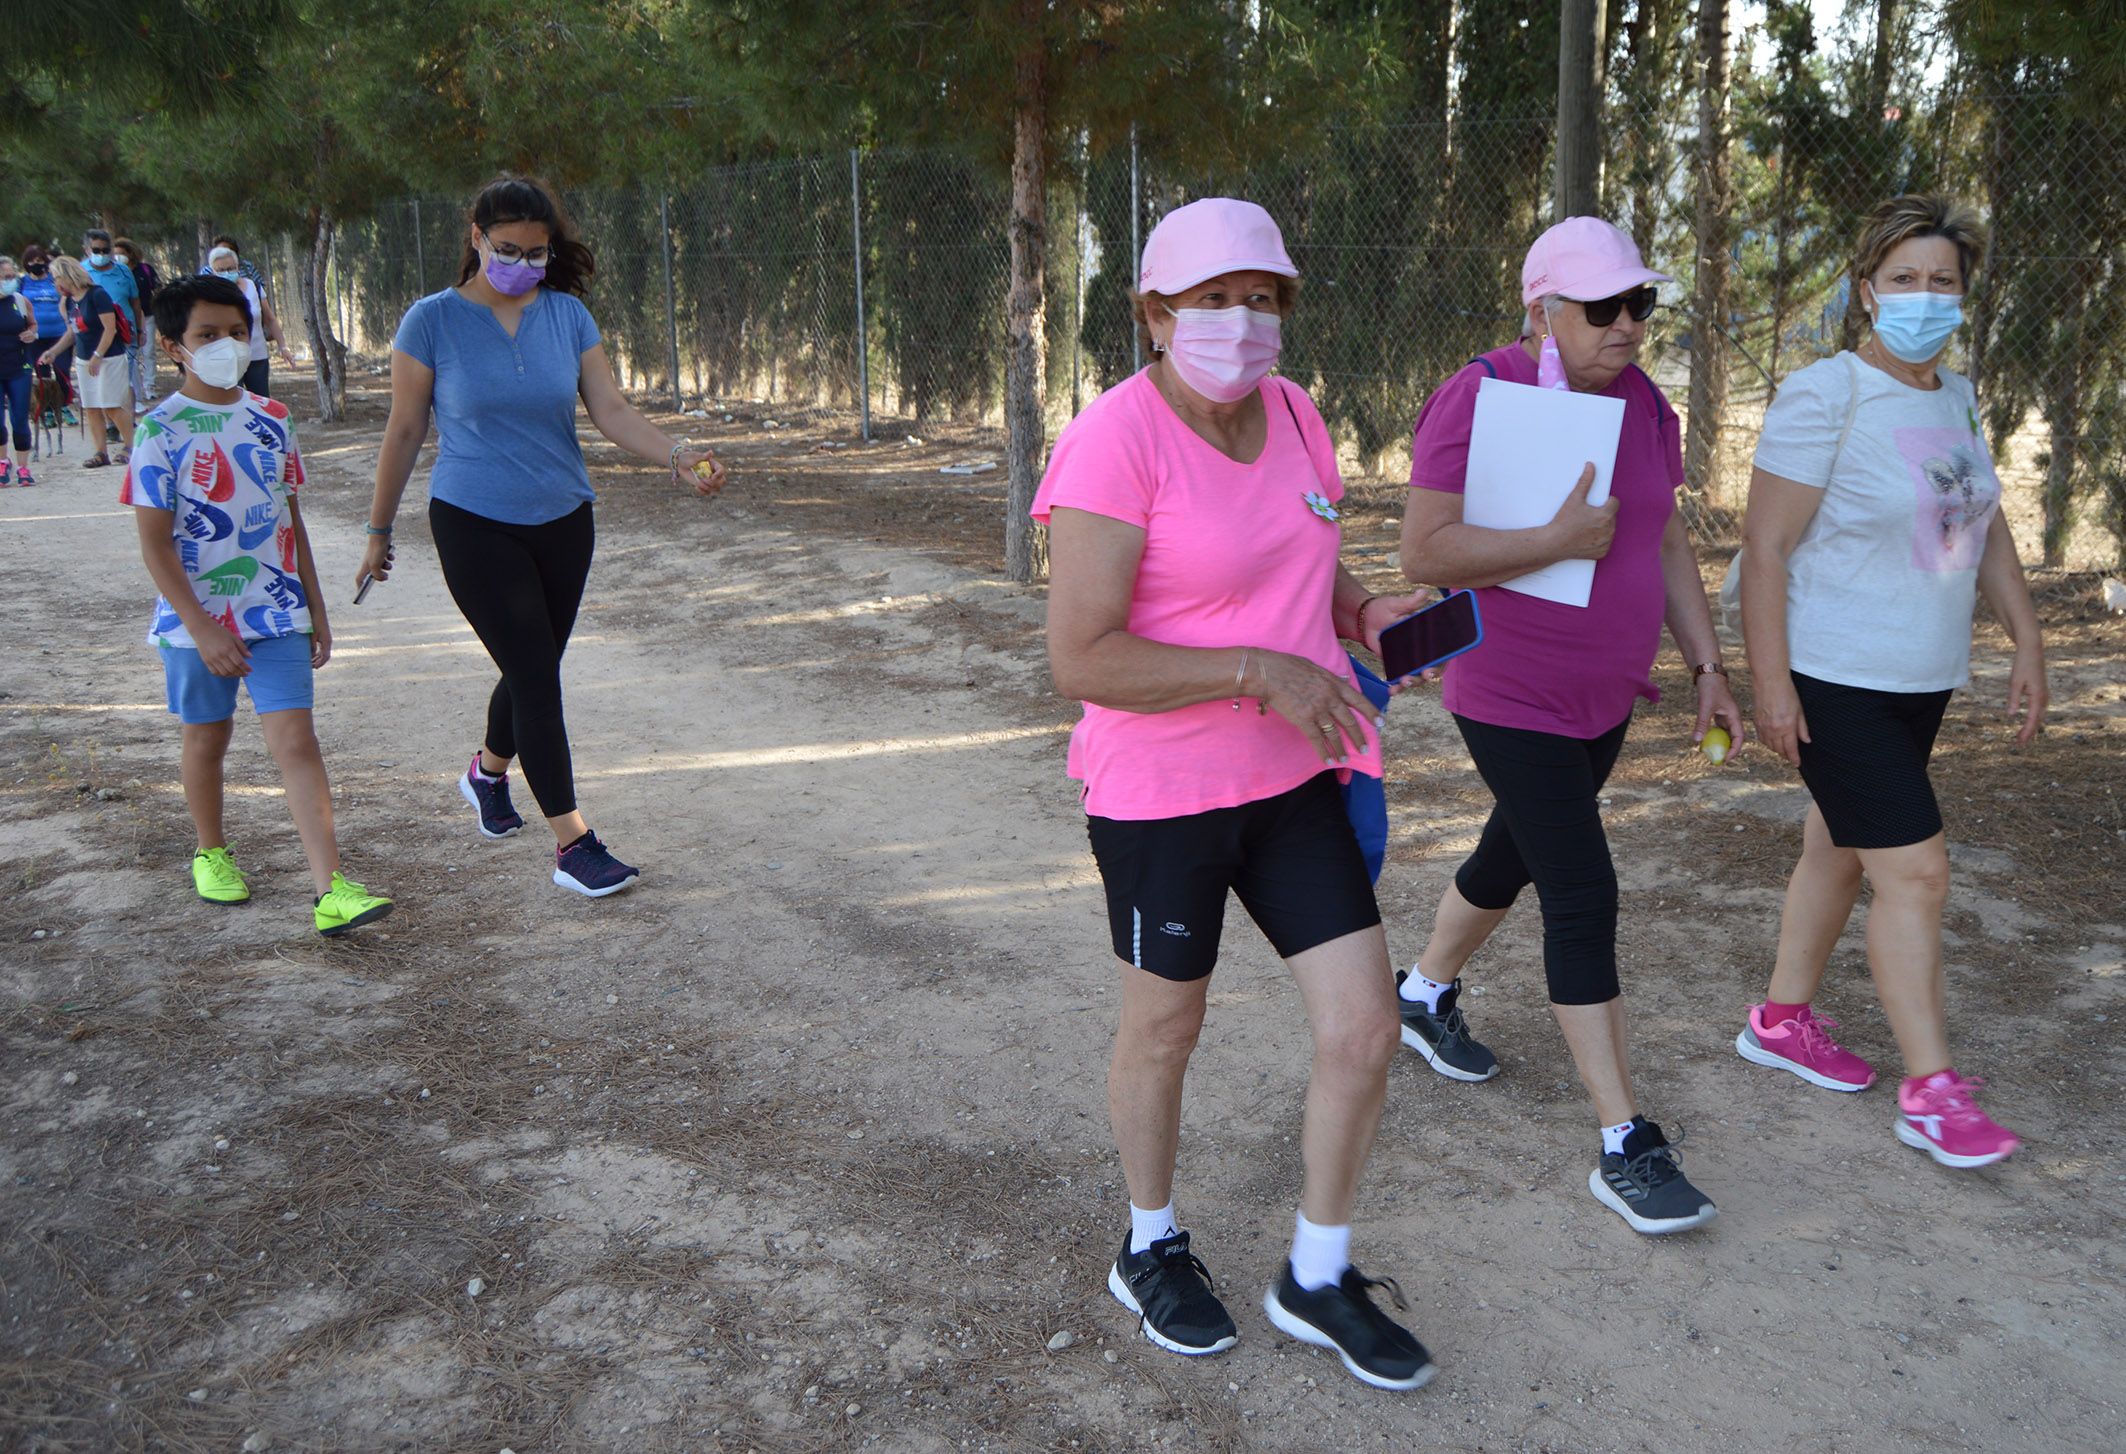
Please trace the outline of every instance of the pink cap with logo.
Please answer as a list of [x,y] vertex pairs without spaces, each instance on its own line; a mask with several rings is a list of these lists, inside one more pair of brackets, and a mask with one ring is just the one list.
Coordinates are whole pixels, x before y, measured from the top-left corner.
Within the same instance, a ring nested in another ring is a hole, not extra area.
[[1141,261],[1138,287],[1141,292],[1174,295],[1220,274],[1239,271],[1261,271],[1295,278],[1299,273],[1287,254],[1279,229],[1267,211],[1255,203],[1229,198],[1207,198],[1176,208],[1161,219],[1146,240]]
[[1644,284],[1673,281],[1668,275],[1647,268],[1636,245],[1626,233],[1602,219],[1586,216],[1569,217],[1546,230],[1529,249],[1522,270],[1522,300],[1524,305],[1551,293],[1580,302],[1611,298]]

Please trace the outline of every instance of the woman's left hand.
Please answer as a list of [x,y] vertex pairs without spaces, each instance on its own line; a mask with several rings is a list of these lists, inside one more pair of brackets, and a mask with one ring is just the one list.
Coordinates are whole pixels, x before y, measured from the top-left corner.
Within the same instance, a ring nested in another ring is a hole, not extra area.
[[2016,649],[2009,680],[2008,712],[2011,717],[2020,712],[2023,720],[2017,734],[2018,743],[2028,746],[2042,730],[2042,718],[2048,707],[2049,697],[2042,651],[2033,647]]
[[1739,755],[1748,739],[1747,719],[1732,694],[1727,678],[1717,673],[1708,673],[1698,678],[1698,708],[1693,743],[1701,743],[1710,727],[1717,724],[1728,732],[1731,744],[1724,761]]
[[[1399,596],[1376,596],[1362,608],[1363,619],[1358,623],[1363,634],[1363,644],[1378,657],[1380,653],[1380,630],[1441,599],[1437,593],[1428,588],[1422,588],[1413,593]],[[1441,669],[1433,668],[1389,684],[1391,694],[1399,694],[1413,682],[1436,683],[1441,679]]]
[[322,610],[312,608],[312,640],[311,663],[313,670],[322,669],[331,658],[332,642],[330,630]]
[[[704,497],[714,497],[724,488],[728,480],[726,469],[716,458],[712,450],[681,450],[674,462],[674,477],[683,482],[691,482],[697,495]],[[701,468],[704,464],[709,468],[704,472]]]

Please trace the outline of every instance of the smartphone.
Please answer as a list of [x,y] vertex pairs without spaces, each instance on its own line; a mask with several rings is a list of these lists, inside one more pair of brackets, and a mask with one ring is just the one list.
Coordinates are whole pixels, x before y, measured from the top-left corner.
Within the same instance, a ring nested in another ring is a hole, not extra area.
[[360,605],[377,581],[373,575],[364,575],[359,582],[357,591],[353,599],[353,604]]
[[1396,683],[1477,647],[1484,637],[1476,598],[1470,590],[1457,591],[1385,628],[1379,636],[1385,677]]

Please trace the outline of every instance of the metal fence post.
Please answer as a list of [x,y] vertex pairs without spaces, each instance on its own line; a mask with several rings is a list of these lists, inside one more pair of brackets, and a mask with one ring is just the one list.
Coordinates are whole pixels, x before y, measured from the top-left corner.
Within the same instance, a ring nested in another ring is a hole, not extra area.
[[1072,413],[1075,418],[1082,406],[1082,369],[1081,362],[1084,315],[1084,281],[1087,232],[1084,177],[1089,176],[1090,166],[1081,162],[1081,177],[1073,241],[1074,267],[1072,309]]
[[659,207],[664,281],[667,315],[667,359],[673,410],[677,412],[683,409],[679,370],[674,272],[674,255],[669,214],[669,195],[660,191]]
[[[1140,232],[1141,220],[1141,193],[1137,126],[1133,121],[1130,132],[1130,225],[1131,251],[1126,270],[1130,276],[1134,276],[1142,255]],[[1131,328],[1133,369],[1141,369],[1143,364],[1141,330]]]
[[416,258],[415,297],[420,297],[425,286],[426,273],[425,266],[425,246],[422,234],[422,225],[420,201],[418,196],[411,199],[412,228]]
[[860,165],[858,149],[852,148],[849,153],[850,161],[855,290],[855,324],[859,390],[861,399],[862,437],[867,443],[872,437],[868,380],[868,340],[863,283],[864,263],[861,222]]

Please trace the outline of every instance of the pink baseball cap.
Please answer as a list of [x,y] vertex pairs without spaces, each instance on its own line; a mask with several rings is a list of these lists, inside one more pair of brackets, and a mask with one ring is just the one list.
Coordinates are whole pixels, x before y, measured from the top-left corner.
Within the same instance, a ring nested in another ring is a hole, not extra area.
[[1616,296],[1644,284],[1674,281],[1670,276],[1647,268],[1631,236],[1604,220],[1589,216],[1568,217],[1542,233],[1528,250],[1522,271],[1522,300],[1525,305],[1552,293],[1577,301],[1594,301]]
[[1138,287],[1141,292],[1174,295],[1225,272],[1262,271],[1293,278],[1299,275],[1285,248],[1280,231],[1268,212],[1256,203],[1231,198],[1205,198],[1174,209],[1159,221],[1144,244]]

